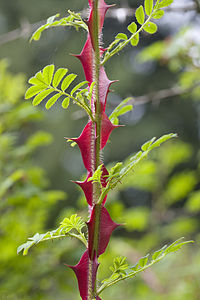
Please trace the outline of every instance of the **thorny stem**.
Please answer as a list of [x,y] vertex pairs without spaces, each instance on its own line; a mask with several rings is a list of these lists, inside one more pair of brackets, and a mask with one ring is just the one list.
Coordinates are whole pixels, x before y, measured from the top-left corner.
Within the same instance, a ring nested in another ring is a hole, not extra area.
[[[95,145],[93,168],[93,173],[97,169],[100,164],[100,156],[101,134],[101,105],[99,97],[99,90],[100,58],[99,35],[99,17],[98,6],[99,2],[98,0],[94,0],[93,5],[93,26],[92,31],[94,47],[94,72],[95,90],[94,94],[95,110],[95,122],[93,122],[94,127],[96,127],[96,137],[93,133],[92,137],[93,141],[92,141]],[[95,253],[97,253],[99,239],[99,235],[100,217],[101,209],[95,209],[95,222],[94,237],[92,249],[92,259],[94,259]],[[100,187],[98,183],[93,183],[93,205],[97,204],[100,193]],[[96,281],[93,291],[91,285],[89,287],[88,296],[88,300],[94,299],[96,292]],[[92,265],[93,261],[90,259],[89,266],[89,279],[94,278],[93,273],[92,275],[93,270]]]

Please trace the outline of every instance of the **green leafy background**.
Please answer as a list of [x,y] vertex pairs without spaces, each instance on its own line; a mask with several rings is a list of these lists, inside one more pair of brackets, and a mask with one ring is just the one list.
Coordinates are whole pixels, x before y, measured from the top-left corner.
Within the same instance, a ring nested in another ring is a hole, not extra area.
[[[143,32],[140,36],[138,47],[127,46],[120,55],[112,58],[106,66],[109,79],[119,79],[108,99],[108,113],[111,113],[120,102],[130,96],[152,95],[155,90],[169,89],[175,86],[186,91],[183,95],[159,99],[140,104],[136,101],[133,110],[118,118],[117,112],[113,117],[114,122],[127,125],[113,132],[110,141],[106,147],[104,160],[110,169],[119,161],[126,161],[131,153],[139,151],[141,145],[154,136],[158,137],[169,132],[176,132],[179,138],[167,142],[150,154],[148,160],[143,160],[131,174],[109,194],[107,208],[115,221],[124,224],[123,228],[117,229],[105,254],[101,258],[99,281],[109,277],[117,267],[123,273],[126,263],[133,266],[142,257],[183,236],[188,240],[192,239],[196,242],[184,247],[179,253],[170,255],[161,262],[137,276],[133,280],[123,281],[102,293],[103,299],[172,300],[198,300],[200,296],[199,275],[200,256],[199,247],[199,227],[200,203],[199,180],[199,84],[200,78],[198,26],[199,15],[193,11],[182,17],[183,12],[166,12],[164,22],[158,21],[158,31],[153,37]],[[30,35],[0,45],[0,241],[0,298],[12,300],[41,299],[78,299],[77,284],[73,273],[63,263],[73,264],[77,263],[84,248],[78,240],[70,237],[44,242],[31,249],[28,256],[17,255],[17,248],[37,232],[41,234],[59,228],[61,221],[76,213],[86,221],[88,215],[83,196],[70,180],[84,177],[84,169],[77,146],[73,149],[65,141],[63,137],[78,136],[87,119],[74,105],[63,111],[59,102],[47,112],[43,103],[37,109],[32,107],[30,100],[24,100],[25,91],[28,87],[28,79],[47,65],[55,64],[56,69],[64,67],[69,69],[69,73],[79,74],[77,84],[84,79],[79,62],[67,53],[79,53],[87,35],[81,30],[57,28],[44,32],[41,41],[29,43]],[[68,9],[79,11],[86,7],[86,1],[59,1],[47,0],[30,2],[23,0],[14,2],[10,0],[0,2],[0,35],[19,27],[27,20],[32,24],[60,12],[63,18]],[[104,36],[105,45],[111,43],[119,31],[127,35],[127,26],[136,20],[128,16],[125,21],[109,18],[105,21]],[[126,5],[135,8],[141,5],[141,1],[127,1]],[[124,7],[124,1],[117,1],[117,7]],[[114,266],[109,269],[115,257]]]

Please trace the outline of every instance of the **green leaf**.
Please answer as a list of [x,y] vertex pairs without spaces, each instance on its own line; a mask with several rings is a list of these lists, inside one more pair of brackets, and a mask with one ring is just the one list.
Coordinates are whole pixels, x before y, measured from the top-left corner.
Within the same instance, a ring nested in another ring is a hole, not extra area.
[[60,68],[55,72],[52,84],[54,88],[55,87],[56,88],[59,84],[68,71],[69,70],[64,68]]
[[46,84],[45,82],[41,71],[40,71],[36,73],[35,76],[30,78],[28,82],[31,84],[35,85],[39,85],[43,84],[47,85]]
[[56,18],[60,16],[59,12],[58,14],[55,15],[48,18],[47,21],[48,26],[49,25],[53,24],[53,23],[55,19]]
[[87,82],[89,81],[84,81],[82,82],[81,82],[73,88],[71,92],[71,96],[73,96],[73,94],[83,86],[89,83]]
[[177,136],[177,134],[169,133],[171,134],[164,135],[158,139],[154,142],[153,143],[149,148],[151,150],[157,147],[158,147],[164,142],[171,139],[172,138],[176,138]]
[[18,247],[17,251],[18,255],[21,251],[23,251],[23,255],[27,255],[30,248],[35,245],[41,242],[50,240],[59,239],[68,236],[74,237],[80,240],[87,248],[87,241],[82,231],[82,228],[85,227],[85,223],[79,216],[78,218],[76,214],[74,215],[73,215],[69,218],[65,218],[60,224],[60,226],[56,229],[52,231],[48,231],[47,233],[42,234],[36,233],[33,237],[29,238],[27,242],[23,244]]
[[133,46],[137,46],[139,42],[139,33],[138,33],[132,37],[131,41],[131,45]]
[[172,4],[173,2],[173,0],[165,0],[161,1],[158,5],[158,8],[161,8],[166,7]]
[[36,78],[43,83],[47,84],[46,83],[44,79],[42,71],[40,71],[35,74],[35,78]]
[[74,229],[79,233],[81,233],[82,228],[86,226],[85,222],[81,219],[83,218],[77,216],[77,214],[73,214],[70,218],[65,218],[60,224],[59,230],[63,233],[67,233],[72,230]]
[[158,260],[162,255],[167,246],[166,244],[164,247],[159,250],[155,251],[152,256],[152,260],[155,261],[153,260]]
[[119,173],[121,169],[123,164],[122,162],[117,162],[119,163],[116,163],[114,167],[113,166],[109,172],[108,179],[108,180],[112,180],[112,179],[117,177],[118,175],[119,177]]
[[157,11],[153,13],[152,17],[155,19],[159,19],[163,17],[165,13],[164,11],[160,9],[161,10],[157,10]]
[[116,37],[114,38],[117,40],[127,40],[128,39],[126,34],[122,33],[118,33]]
[[121,108],[118,112],[118,116],[123,115],[132,110],[133,108],[133,106],[131,105],[126,105],[125,107]]
[[61,90],[64,91],[68,88],[70,84],[74,81],[77,76],[78,75],[72,74],[68,75],[63,81],[61,86]]
[[88,31],[88,28],[86,24],[82,19],[79,13],[75,13],[68,10],[68,11],[70,15],[68,16],[55,21],[55,18],[59,17],[59,14],[57,14],[53,16],[48,18],[46,24],[43,25],[36,30],[36,32],[34,32],[30,40],[30,41],[34,40],[37,41],[40,39],[41,35],[42,32],[47,29],[52,27],[65,26],[73,26],[77,29],[82,28]]
[[146,265],[148,262],[149,254],[147,254],[147,255],[139,259],[141,260],[138,261],[138,264],[142,269],[145,265],[146,267]]
[[70,98],[69,97],[65,98],[62,102],[62,107],[65,109],[67,109],[69,105],[70,101]]
[[183,246],[189,243],[193,243],[193,241],[188,241],[180,242],[184,239],[183,237],[177,240],[165,249],[164,253],[167,254],[175,252],[182,248]]
[[110,120],[113,124],[118,125],[119,121],[118,118],[119,116],[124,114],[133,109],[133,106],[129,104],[130,105],[127,105],[125,104],[129,102],[131,98],[129,98],[131,97],[127,98],[120,103],[114,110],[109,117]]
[[48,87],[44,84],[40,84],[40,85],[31,86],[26,92],[25,95],[25,99],[28,99],[36,95],[40,92],[46,89]]
[[153,10],[153,0],[145,0],[144,5],[146,14],[149,16],[150,16]]
[[59,94],[60,93],[56,94],[50,98],[47,102],[45,106],[47,108],[45,109],[50,109],[56,102],[61,95]]
[[87,181],[89,182],[90,181],[96,182],[101,184],[101,177],[103,172],[102,170],[103,164],[102,164],[100,165],[99,165],[95,172],[94,171],[93,176],[89,177]]
[[158,29],[156,24],[152,22],[148,22],[148,23],[144,25],[143,29],[147,32],[151,34],[154,34],[157,30]]
[[140,151],[135,154],[128,159],[123,168],[120,167],[119,173],[115,176],[111,177],[112,178],[108,180],[108,190],[113,189],[129,172],[134,170],[134,169],[142,160],[146,158],[150,151],[159,146],[160,146],[160,144],[171,138],[176,137],[176,135],[174,134],[167,134],[169,135],[165,135],[157,140],[154,138],[147,142],[142,146],[142,151]]
[[134,34],[137,30],[137,24],[134,22],[132,22],[128,27],[127,29],[132,33]]
[[144,271],[167,256],[169,254],[175,252],[180,249],[186,244],[194,242],[192,241],[181,242],[182,238],[172,243],[169,247],[165,246],[161,249],[153,253],[152,258],[153,259],[149,260],[149,255],[147,255],[139,260],[134,266],[129,267],[122,258],[116,258],[113,263],[113,266],[110,267],[110,270],[113,272],[109,278],[103,280],[101,285],[97,292],[98,296],[104,290],[109,287],[123,280],[135,277],[138,274]]
[[55,67],[54,65],[50,65],[46,66],[43,70],[42,74],[46,84],[49,85],[50,85],[52,80]]
[[36,106],[40,104],[46,96],[47,96],[55,90],[52,88],[48,88],[50,89],[47,89],[41,92],[35,97],[33,101],[33,105]]
[[143,144],[141,148],[143,151],[147,151],[148,149],[156,139],[156,137],[153,138],[145,143],[146,144]]
[[140,5],[136,10],[135,15],[138,23],[141,25],[144,23],[145,18],[144,9],[142,5]]
[[38,41],[40,39],[41,35],[41,34],[47,27],[46,23],[45,25],[43,25],[40,27],[35,31],[30,39],[30,43],[32,40]]
[[[92,83],[89,90],[87,89],[89,88],[79,89],[88,83],[88,81],[84,81],[79,83],[72,89],[71,94],[65,91],[75,79],[78,76],[75,74],[70,74],[65,77],[65,75],[69,70],[65,68],[59,68],[54,74],[54,65],[49,65],[43,69],[43,72],[39,71],[34,77],[30,78],[29,83],[31,83],[33,86],[29,88],[26,94],[27,99],[36,95],[36,96],[33,102],[34,105],[38,105],[43,99],[47,95],[51,92],[54,92],[60,95],[54,96],[47,102],[46,107],[48,110],[55,103],[60,96],[64,96],[66,97],[62,103],[63,108],[68,108],[70,98],[75,103],[85,110],[89,117],[93,120],[93,115],[89,103],[91,101],[92,93],[92,89],[95,85]],[[61,87],[59,86],[61,82]],[[76,96],[73,94],[76,93]]]

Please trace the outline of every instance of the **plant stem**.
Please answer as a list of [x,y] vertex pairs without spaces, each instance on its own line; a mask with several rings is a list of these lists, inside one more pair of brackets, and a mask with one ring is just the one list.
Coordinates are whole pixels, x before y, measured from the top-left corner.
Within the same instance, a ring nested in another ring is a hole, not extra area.
[[[92,31],[92,35],[94,51],[94,71],[95,91],[94,95],[95,111],[95,122],[92,122],[96,128],[96,135],[92,135],[92,139],[93,139],[92,143],[95,144],[94,159],[94,165],[93,169],[96,170],[100,164],[101,160],[100,157],[101,135],[101,105],[99,95],[99,90],[100,68],[100,57],[99,34],[100,29],[99,26],[99,13],[98,8],[99,2],[98,0],[94,0],[93,5],[93,10]],[[98,252],[99,233],[100,223],[100,216],[101,210],[99,206],[95,211],[95,221],[94,236],[92,248],[92,259],[90,262],[90,265],[92,264],[92,260],[94,259]],[[97,204],[100,194],[100,187],[99,183],[93,183],[93,205]],[[95,284],[92,291],[90,290],[88,294],[89,300],[93,299],[96,293],[96,279]],[[94,278],[93,268],[89,267],[89,278]],[[94,205],[93,208],[94,210]]]

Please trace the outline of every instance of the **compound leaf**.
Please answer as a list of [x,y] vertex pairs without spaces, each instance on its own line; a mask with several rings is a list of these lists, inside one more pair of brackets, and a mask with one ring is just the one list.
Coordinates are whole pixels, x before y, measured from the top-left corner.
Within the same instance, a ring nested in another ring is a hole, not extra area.
[[18,247],[17,251],[18,255],[21,251],[23,251],[23,255],[27,255],[30,248],[35,245],[41,242],[49,240],[59,239],[68,236],[74,237],[78,239],[82,242],[83,242],[85,246],[87,246],[87,242],[85,236],[82,231],[82,228],[85,227],[85,222],[79,217],[75,214],[76,215],[73,215],[69,218],[65,218],[60,224],[60,226],[56,229],[52,231],[48,231],[47,233],[42,234],[36,233],[33,237],[29,238],[27,242],[23,244]]
[[185,244],[192,243],[193,243],[193,241],[189,241],[181,242],[182,238],[176,241],[167,247],[168,246],[164,246],[161,250],[156,251],[151,255],[151,259],[149,259],[149,254],[139,259],[139,261],[133,266],[129,266],[126,262],[126,257],[118,257],[114,259],[113,264],[111,267],[109,267],[112,272],[111,276],[108,278],[103,280],[101,285],[98,291],[98,296],[104,290],[109,287],[123,280],[135,277],[138,274],[144,271],[167,256],[169,254],[177,251],[182,248]]

